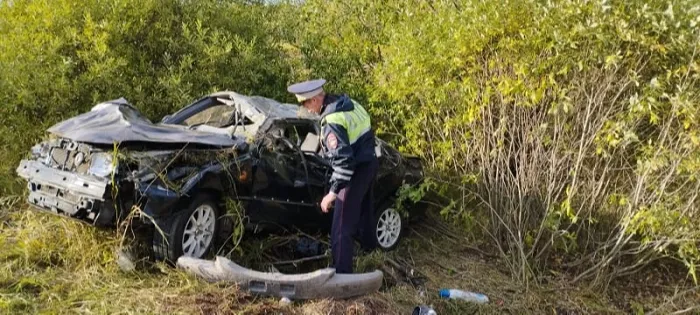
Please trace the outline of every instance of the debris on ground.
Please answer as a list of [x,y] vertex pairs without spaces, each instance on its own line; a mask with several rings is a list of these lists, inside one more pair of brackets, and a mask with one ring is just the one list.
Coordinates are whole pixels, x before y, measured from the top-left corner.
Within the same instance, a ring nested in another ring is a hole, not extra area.
[[125,272],[133,272],[136,268],[136,266],[134,262],[135,260],[132,253],[128,251],[121,249],[117,251],[117,263],[120,269]]
[[482,304],[490,302],[487,296],[483,294],[467,291],[456,289],[441,289],[439,293],[441,298],[459,300],[476,303]]
[[280,305],[282,306],[286,306],[291,304],[293,302],[287,297],[282,297],[280,301]]
[[422,305],[415,307],[412,313],[412,315],[437,315],[437,314],[434,309],[426,305]]
[[304,256],[317,256],[322,254],[325,250],[322,245],[320,241],[307,237],[301,237],[297,242],[295,248],[296,252]]
[[326,268],[303,274],[289,274],[260,272],[245,268],[224,257],[217,256],[214,261],[182,256],[177,260],[177,266],[182,269],[209,282],[223,282],[237,285],[240,289],[245,290],[257,295],[283,297],[300,300],[326,298],[343,299],[370,294],[378,291],[382,284],[383,276],[382,272],[377,270],[373,272],[352,274],[337,274],[333,268]]

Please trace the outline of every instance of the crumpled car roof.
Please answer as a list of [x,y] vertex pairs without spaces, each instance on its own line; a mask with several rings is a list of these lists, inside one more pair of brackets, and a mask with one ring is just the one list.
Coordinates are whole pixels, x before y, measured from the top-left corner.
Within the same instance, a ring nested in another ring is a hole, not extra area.
[[256,136],[259,131],[266,132],[266,127],[269,127],[272,121],[290,119],[301,119],[320,120],[320,115],[311,113],[302,106],[288,103],[283,103],[271,98],[260,96],[243,95],[232,91],[220,91],[207,96],[220,100],[223,98],[232,102],[230,105],[235,106],[240,110],[242,114],[252,120],[254,124],[237,127],[235,134],[243,138]]
[[[211,97],[226,97],[235,102],[244,105],[242,109],[253,108],[267,119],[301,118],[316,120],[320,120],[320,115],[314,114],[308,111],[302,106],[294,104],[284,103],[278,101],[267,97],[245,95],[230,91],[222,91],[208,95]],[[244,113],[249,115],[252,113]],[[254,117],[249,117],[254,119]]]
[[160,124],[154,124],[144,116],[124,98],[120,98],[95,105],[92,110],[61,122],[49,128],[48,131],[58,136],[80,142],[110,145],[114,143],[133,142],[170,143],[192,143],[223,147],[232,147],[244,144],[242,140],[219,134],[190,130],[180,126]]
[[267,97],[243,95],[235,92],[227,91],[224,91],[211,94],[212,97],[226,96],[237,102],[246,103],[252,106],[263,113],[267,118],[292,118],[297,117],[300,106],[290,104],[282,103],[276,100]]

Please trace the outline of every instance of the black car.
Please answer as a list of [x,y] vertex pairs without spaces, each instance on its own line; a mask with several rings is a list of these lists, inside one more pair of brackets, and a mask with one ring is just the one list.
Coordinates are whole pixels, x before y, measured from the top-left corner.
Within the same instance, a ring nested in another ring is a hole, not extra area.
[[[17,173],[28,181],[28,202],[38,208],[80,220],[101,227],[112,227],[129,218],[136,223],[153,227],[153,247],[157,258],[173,261],[183,255],[199,258],[205,256],[214,245],[230,200],[243,207],[248,229],[255,229],[275,227],[330,228],[332,214],[323,214],[318,204],[327,191],[331,168],[320,152],[318,116],[308,113],[301,107],[258,96],[247,96],[231,92],[218,92],[202,98],[155,124],[142,116],[138,110],[123,99],[98,104],[90,111],[57,124],[48,130],[50,138],[32,148],[31,158],[21,160]],[[402,155],[384,141],[377,139],[376,150],[381,164],[373,190],[375,200],[377,239],[381,248],[388,250],[396,247],[405,221],[395,207],[395,196],[401,187],[419,184],[423,176],[421,163],[417,158]]]

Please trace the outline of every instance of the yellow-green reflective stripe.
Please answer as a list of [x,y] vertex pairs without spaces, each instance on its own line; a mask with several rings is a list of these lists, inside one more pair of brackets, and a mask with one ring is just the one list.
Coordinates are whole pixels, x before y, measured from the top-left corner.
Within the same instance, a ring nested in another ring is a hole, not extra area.
[[371,129],[371,123],[369,115],[364,108],[354,101],[353,102],[355,106],[354,111],[348,112],[337,112],[325,116],[322,122],[322,126],[328,123],[332,123],[340,125],[346,129],[350,143],[351,144],[355,143],[360,137]]

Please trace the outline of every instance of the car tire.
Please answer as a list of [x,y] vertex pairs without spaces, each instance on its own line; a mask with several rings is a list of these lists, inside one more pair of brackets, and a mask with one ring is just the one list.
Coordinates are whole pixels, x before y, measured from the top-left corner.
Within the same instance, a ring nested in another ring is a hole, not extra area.
[[379,248],[385,251],[391,251],[397,247],[403,233],[404,225],[404,221],[400,214],[393,205],[386,207],[379,211],[378,211],[374,222],[376,243]]
[[153,248],[156,259],[165,261],[171,263],[175,263],[179,257],[184,256],[196,258],[205,258],[216,245],[216,237],[220,227],[218,205],[210,195],[201,194],[192,201],[187,209],[179,212],[159,225],[161,230],[155,228],[153,242]]

